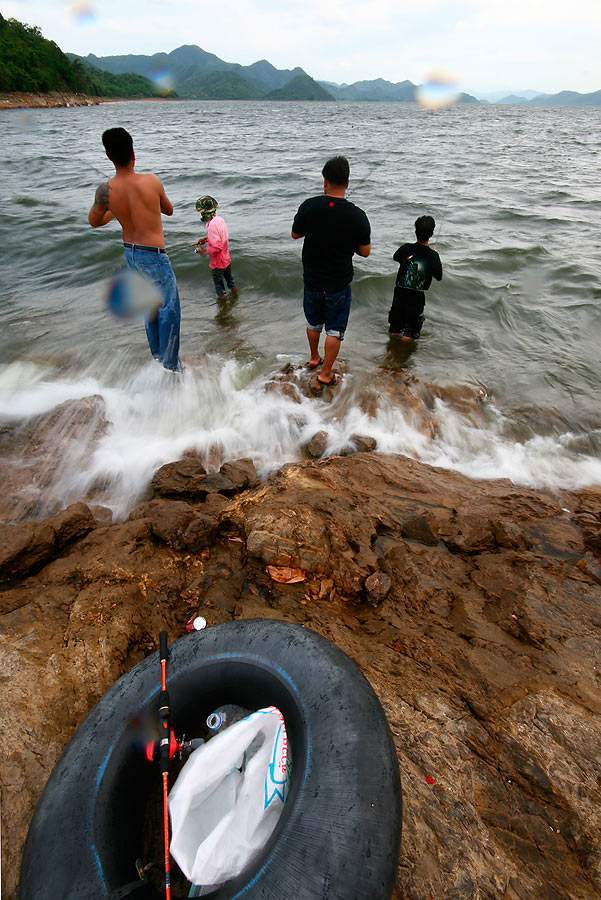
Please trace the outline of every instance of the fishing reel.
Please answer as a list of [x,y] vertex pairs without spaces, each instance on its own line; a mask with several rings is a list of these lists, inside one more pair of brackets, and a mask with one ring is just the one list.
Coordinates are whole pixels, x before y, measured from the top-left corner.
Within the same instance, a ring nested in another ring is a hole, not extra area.
[[[186,758],[197,748],[204,744],[204,740],[201,738],[186,740],[185,735],[180,739],[176,738],[173,729],[170,730],[169,751],[169,760],[176,758],[181,760]],[[146,759],[150,762],[160,762],[160,740],[158,737],[153,740],[147,742],[145,750]]]

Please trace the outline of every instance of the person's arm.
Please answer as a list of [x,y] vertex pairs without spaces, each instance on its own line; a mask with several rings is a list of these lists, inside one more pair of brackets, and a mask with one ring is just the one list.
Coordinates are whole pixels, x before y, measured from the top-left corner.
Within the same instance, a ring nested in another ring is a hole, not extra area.
[[435,264],[433,268],[433,276],[436,280],[441,281],[443,276],[442,265],[439,255],[435,251]]
[[294,218],[292,225],[291,234],[292,238],[296,240],[305,236],[305,231],[304,227],[302,223],[301,215],[301,211],[303,204],[301,204]]
[[96,190],[94,203],[90,209],[88,216],[89,224],[93,227],[100,227],[106,224],[114,218],[114,214],[109,210],[109,194],[110,186],[108,180],[99,185]]
[[168,198],[165,192],[164,188],[162,184],[159,179],[160,193],[160,207],[161,213],[168,216],[172,216],[174,211],[173,206],[171,202]]
[[358,242],[354,252],[360,256],[366,258],[369,256],[371,248],[371,230],[369,220],[362,210],[357,209],[355,214],[359,214],[358,229],[358,235],[357,233]]
[[400,264],[404,261],[407,255],[407,244],[402,244],[393,255],[393,260]]

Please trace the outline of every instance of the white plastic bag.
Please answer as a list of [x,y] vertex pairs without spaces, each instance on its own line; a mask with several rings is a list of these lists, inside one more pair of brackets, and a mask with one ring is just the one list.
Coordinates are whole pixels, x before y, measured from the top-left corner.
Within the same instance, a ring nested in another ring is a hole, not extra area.
[[237,875],[263,847],[273,831],[281,814],[288,792],[288,752],[286,731],[282,714],[274,706],[255,712],[216,735],[193,752],[181,771],[169,795],[169,805],[172,829],[171,854],[188,880],[197,885],[221,884]]

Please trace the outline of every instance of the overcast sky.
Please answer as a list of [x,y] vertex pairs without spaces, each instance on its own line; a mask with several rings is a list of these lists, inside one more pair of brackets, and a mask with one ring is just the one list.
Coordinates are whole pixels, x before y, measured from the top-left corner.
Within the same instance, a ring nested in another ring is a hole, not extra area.
[[1,15],[41,27],[42,33],[65,50],[83,55],[144,54],[168,52],[186,43],[197,45],[227,61],[246,65],[265,58],[278,68],[300,66],[316,79],[340,83],[381,77],[390,81],[425,82],[431,70],[443,70],[456,76],[459,89],[482,93],[497,90],[533,89],[547,94],[567,89],[583,92],[601,90],[601,0],[581,0],[573,4],[558,0],[376,0],[142,0],[0,0]]

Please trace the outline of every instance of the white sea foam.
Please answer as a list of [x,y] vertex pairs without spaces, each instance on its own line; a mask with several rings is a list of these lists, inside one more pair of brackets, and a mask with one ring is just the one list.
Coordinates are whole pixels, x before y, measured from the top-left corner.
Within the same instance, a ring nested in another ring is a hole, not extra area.
[[353,433],[374,436],[380,452],[403,454],[436,466],[457,470],[473,478],[487,479],[505,477],[521,485],[574,488],[601,482],[601,459],[574,450],[574,436],[536,437],[520,444],[507,438],[505,417],[489,404],[486,425],[481,426],[440,399],[434,406],[434,436],[421,429],[413,414],[383,397],[372,416],[353,403],[353,376],[346,377],[333,402],[299,396],[299,403],[277,390],[265,390],[269,377],[257,372],[255,364],[210,357],[187,367],[182,377],[171,374],[153,361],[106,384],[98,376],[69,380],[45,366],[13,364],[0,370],[0,420],[8,422],[40,415],[66,401],[97,395],[103,397],[108,428],[99,436],[95,428],[81,429],[71,441],[63,428],[53,438],[55,445],[44,449],[61,457],[49,490],[48,504],[65,505],[100,489],[100,501],[111,508],[116,518],[124,518],[148,486],[154,472],[165,463],[178,459],[187,451],[196,451],[209,471],[216,471],[225,460],[251,456],[262,478],[286,463],[302,458],[302,448],[319,429],[328,433],[326,453],[331,456],[349,445]]

